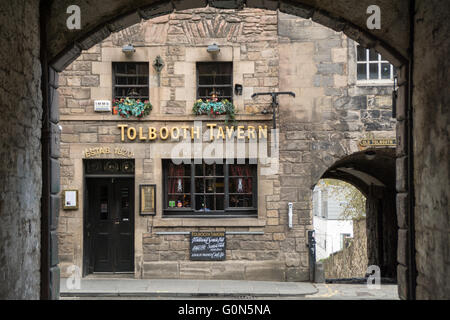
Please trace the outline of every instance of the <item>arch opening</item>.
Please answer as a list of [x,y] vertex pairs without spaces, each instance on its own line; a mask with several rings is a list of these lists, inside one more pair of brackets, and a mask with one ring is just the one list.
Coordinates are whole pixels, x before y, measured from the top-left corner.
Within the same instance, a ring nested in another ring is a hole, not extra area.
[[[357,263],[363,261],[367,264],[365,268],[371,265],[379,266],[382,279],[389,282],[397,282],[397,249],[398,229],[395,196],[395,149],[389,148],[372,148],[348,156],[338,161],[326,170],[314,189],[316,197],[321,194],[331,194],[330,200],[335,207],[331,208],[331,217],[336,219],[348,217],[348,211],[354,215],[353,223],[348,219],[339,225],[340,229],[334,225],[333,234],[342,233],[348,229],[351,223],[359,238],[355,238],[351,241],[355,244],[351,249],[342,248],[344,241],[336,246],[342,251],[324,261],[326,271],[331,276],[339,278],[354,277],[365,277],[366,273],[362,274],[362,267]],[[320,246],[324,247],[323,231],[326,219],[315,207],[324,207],[316,200],[313,204],[314,220],[314,226],[320,230],[318,235]],[[360,261],[350,261],[347,269],[339,264],[347,258],[355,256],[356,251]],[[321,253],[320,258],[326,257],[331,253],[330,249]],[[353,203],[350,211],[348,203]],[[336,212],[340,212],[340,216],[336,216]],[[337,202],[344,202],[339,206]],[[354,268],[354,273],[349,268]],[[348,187],[349,183],[353,187]],[[324,249],[320,248],[319,252]]]
[[[367,7],[371,5],[370,1],[361,1],[353,4],[337,5],[333,7],[329,7],[306,0],[292,1],[256,0],[224,1],[208,1],[204,0],[186,1],[166,1],[162,0],[155,3],[151,0],[148,4],[137,1],[123,3],[119,2],[114,6],[110,5],[95,7],[93,12],[89,12],[84,26],[81,30],[69,33],[64,37],[59,30],[65,29],[66,7],[63,1],[54,4],[51,11],[49,30],[56,34],[49,36],[49,63],[58,73],[63,70],[81,54],[82,50],[88,50],[108,37],[113,33],[124,29],[142,21],[189,9],[209,7],[221,9],[233,9],[254,8],[277,11],[313,21],[339,32],[343,32],[351,39],[368,48],[373,48],[383,56],[396,67],[407,65],[407,43],[402,47],[398,45],[399,39],[407,40],[408,28],[399,28],[398,21],[401,15],[407,20],[409,8],[407,1],[398,1],[395,5],[395,14],[384,17],[385,28],[393,32],[403,33],[403,37],[393,34],[388,37],[393,39],[383,39],[383,33],[375,33],[367,28],[366,16],[360,14],[366,12]],[[383,3],[379,5],[385,13],[393,10],[392,3]],[[99,12],[105,12],[105,14],[99,17]],[[86,6],[87,11],[94,9]],[[351,12],[356,13],[353,17]]]
[[[315,21],[326,26],[333,28],[334,30],[347,32],[350,38],[355,39],[360,43],[367,46],[376,48],[379,53],[383,52],[386,57],[397,66],[402,66],[406,61],[402,56],[384,42],[369,34],[351,23],[336,17],[322,9],[318,9],[306,6],[298,6],[295,4],[289,13],[295,12],[299,17],[311,18]],[[127,26],[132,25],[143,18],[141,9],[136,13],[121,15],[118,19],[114,18],[103,25],[92,29],[87,37],[81,37],[66,49],[51,60],[51,66],[54,70],[59,71],[63,69],[75,59],[81,52],[81,50],[87,49],[107,36],[113,31],[121,30]],[[367,181],[371,181],[375,185],[381,186],[383,183],[375,178],[369,178],[365,172],[358,172],[349,168],[339,168],[340,174],[345,175],[345,171],[353,171],[348,175],[351,177],[356,177],[367,184]],[[158,16],[162,13],[150,10],[155,14],[148,17],[154,17]],[[281,6],[281,5],[270,9],[280,9],[282,12]],[[171,2],[172,10],[177,8]],[[56,87],[57,79],[52,86]]]

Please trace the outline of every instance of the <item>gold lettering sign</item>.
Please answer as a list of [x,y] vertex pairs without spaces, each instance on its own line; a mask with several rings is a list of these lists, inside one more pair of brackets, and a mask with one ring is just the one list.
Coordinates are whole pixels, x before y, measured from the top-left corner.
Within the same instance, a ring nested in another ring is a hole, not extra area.
[[[127,124],[119,124],[117,127],[120,131],[121,142],[138,140],[141,141],[152,141],[157,139],[164,140],[171,140],[188,139],[190,135],[191,139],[201,139],[201,128],[196,126],[188,127],[190,126],[172,127],[170,128],[165,126],[158,129],[154,127],[134,127]],[[209,140],[211,141],[221,139],[222,140],[235,138],[241,140],[245,139],[250,140],[263,139],[267,139],[268,133],[268,129],[267,125],[255,127],[250,125],[246,128],[242,125],[236,126],[227,126],[221,127],[214,123],[207,123],[206,126],[209,131]]]
[[371,146],[396,146],[396,139],[389,139],[385,138],[383,139],[365,139],[360,141],[360,146],[364,147]]
[[380,146],[391,146],[395,147],[396,145],[396,139],[394,138],[375,138],[373,134],[368,134],[366,138],[367,139],[363,139],[359,142],[359,146],[365,148],[363,147]]
[[134,153],[128,149],[122,148],[117,147],[112,149],[111,147],[94,147],[92,148],[86,148],[83,152],[84,158],[90,158],[103,155],[109,155],[122,156],[128,158],[132,158],[134,157]]

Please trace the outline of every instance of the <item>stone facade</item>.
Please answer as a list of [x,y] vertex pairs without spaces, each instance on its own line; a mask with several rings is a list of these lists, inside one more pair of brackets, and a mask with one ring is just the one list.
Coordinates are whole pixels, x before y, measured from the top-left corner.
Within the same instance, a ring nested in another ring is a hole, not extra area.
[[[385,137],[394,137],[395,121],[391,118],[390,87],[363,87],[356,84],[355,65],[355,44],[344,35],[307,20],[273,11],[247,9],[240,11],[206,8],[174,13],[143,22],[114,34],[101,43],[86,51],[61,74],[59,84],[62,133],[61,138],[61,188],[80,190],[80,209],[75,211],[60,210],[59,245],[62,276],[68,276],[67,267],[73,264],[83,266],[83,150],[89,147],[118,146],[133,151],[136,167],[135,186],[138,195],[138,184],[157,183],[157,213],[155,217],[142,217],[135,213],[135,278],[197,278],[305,281],[309,279],[306,233],[312,226],[312,187],[334,162],[359,150],[358,143],[368,132]],[[243,84],[243,95],[234,97],[239,125],[271,125],[272,116],[260,113],[271,105],[267,98],[250,99],[253,93],[271,91],[294,91],[296,98],[281,97],[278,124],[280,131],[280,165],[278,174],[267,176],[258,174],[258,218],[220,219],[163,218],[161,202],[162,159],[170,157],[171,142],[148,143],[128,140],[122,142],[117,124],[127,123],[131,126],[170,126],[191,125],[195,119],[222,124],[225,118],[193,117],[191,109],[196,97],[195,65],[196,61],[233,61],[233,82]],[[116,115],[94,113],[93,100],[110,100],[112,92],[112,74],[111,65],[113,61],[147,61],[151,64],[158,54],[166,64],[159,76],[150,65],[150,100],[154,107],[149,117],[139,120],[122,120]],[[226,262],[189,262],[188,235],[161,235],[157,232],[184,232],[199,231],[259,232],[260,234],[228,234]],[[122,53],[121,46],[129,42],[136,46],[136,53],[129,59]],[[214,41],[222,48],[216,59],[206,52],[206,47]],[[292,229],[287,227],[288,202],[294,202],[294,225]]]
[[[448,53],[448,19],[450,6],[444,1],[415,1],[417,8],[409,8],[411,1],[403,0],[396,1],[382,0],[377,2],[383,13],[383,26],[381,30],[366,30],[366,8],[374,2],[370,0],[322,2],[311,0],[273,1],[262,0],[226,1],[238,7],[244,4],[250,7],[276,9],[308,18],[338,30],[343,30],[350,37],[372,47],[379,47],[389,60],[401,67],[400,86],[398,106],[398,163],[397,172],[398,188],[397,205],[399,212],[398,223],[402,233],[398,240],[405,245],[399,248],[399,281],[402,298],[414,297],[416,285],[409,286],[407,280],[411,275],[414,281],[416,276],[410,262],[416,260],[419,272],[417,298],[449,298],[448,273],[449,260],[448,237],[448,177],[446,165],[448,156],[448,131],[444,128],[448,120],[448,70],[446,66]],[[7,44],[0,55],[0,72],[4,81],[1,86],[2,101],[16,101],[14,112],[2,113],[2,159],[10,159],[13,167],[18,155],[23,154],[27,164],[19,173],[2,173],[2,200],[7,199],[8,203],[2,202],[0,213],[6,222],[0,225],[2,245],[8,242],[11,230],[20,230],[21,223],[14,219],[25,212],[33,218],[31,234],[22,233],[14,242],[19,245],[2,250],[0,262],[3,270],[8,270],[2,281],[2,296],[21,298],[38,297],[39,269],[38,250],[25,253],[28,243],[39,246],[39,231],[33,227],[39,228],[40,171],[41,163],[38,157],[40,116],[30,119],[30,110],[40,111],[39,92],[27,93],[28,89],[39,87],[39,80],[29,70],[40,70],[37,50],[40,46],[38,32],[39,7],[37,1],[18,1],[1,2],[2,31],[0,36]],[[80,0],[79,4],[83,9],[83,26],[82,30],[66,32],[66,10],[72,0],[52,1],[51,16],[47,21],[50,27],[47,47],[54,68],[61,72],[69,61],[73,61],[80,53],[80,47],[86,49],[108,36],[111,31],[135,24],[143,15],[147,18],[172,11],[205,6],[209,3],[223,4],[223,1],[164,1],[142,7],[147,2],[140,0],[124,0],[104,3],[93,6],[89,4],[93,1]],[[26,146],[26,153],[21,145],[4,143],[24,133],[26,137],[21,141],[34,142]],[[29,211],[10,210],[12,206],[24,204],[30,202]],[[415,237],[417,251],[407,252],[406,244]],[[18,116],[17,106],[24,106],[22,98],[31,100],[25,104],[27,111]],[[408,102],[408,89],[413,77],[416,85],[410,88],[414,101]],[[416,208],[417,230],[408,221],[409,216],[413,216]],[[407,185],[408,171],[412,176],[420,178],[409,179],[416,193],[411,195],[412,187]],[[408,61],[413,62],[414,75],[408,75]],[[21,183],[21,172],[27,172],[26,185]],[[31,262],[16,261],[18,257],[31,258]],[[414,119],[414,126],[409,133],[405,130]],[[414,143],[405,144],[414,132]],[[412,175],[412,161],[407,162],[406,153],[413,162],[415,171]],[[124,17],[122,13],[140,10]],[[16,71],[27,65],[27,72]],[[3,106],[2,110],[10,110]]]
[[40,295],[40,201],[42,184],[41,159],[41,128],[42,110],[40,49],[39,16],[39,1],[2,1],[0,5],[0,18],[2,25],[0,36],[4,45],[0,50],[0,107],[4,121],[0,127],[0,244],[0,299],[38,299]]
[[343,249],[330,255],[330,256],[322,261],[326,279],[364,278],[365,277],[368,265],[367,246],[366,223],[366,219],[360,219],[358,220],[353,220],[353,238],[348,241],[348,245],[344,245]]
[[[416,1],[415,34],[413,75],[414,87],[413,101],[414,113],[414,134],[413,138],[414,164],[414,176],[415,200],[415,244],[416,254],[415,258],[418,275],[416,297],[420,299],[448,299],[450,295],[450,256],[450,224],[449,205],[450,193],[449,182],[450,172],[449,151],[450,123],[449,116],[450,94],[448,88],[450,77],[450,64],[447,58],[449,51],[446,35],[450,30],[449,23],[438,23],[450,14],[450,5],[442,6],[439,1]],[[407,252],[399,251],[399,261],[408,261],[411,254]],[[405,230],[398,240],[405,242],[410,235]],[[403,207],[410,200],[404,197],[399,199],[399,206]],[[399,170],[403,170],[403,165],[399,162]],[[402,220],[403,225],[409,222]],[[404,156],[400,161],[406,161]]]

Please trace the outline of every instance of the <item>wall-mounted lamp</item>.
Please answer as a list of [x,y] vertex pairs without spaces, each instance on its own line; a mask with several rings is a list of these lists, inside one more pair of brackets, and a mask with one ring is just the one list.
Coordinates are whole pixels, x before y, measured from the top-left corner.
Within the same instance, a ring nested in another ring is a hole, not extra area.
[[163,59],[158,55],[153,62],[153,66],[157,73],[160,73],[164,66],[165,65]]
[[136,51],[135,47],[131,44],[127,44],[129,45],[124,45],[122,48],[122,52],[126,54],[127,56],[131,55]]
[[219,47],[216,43],[212,43],[214,44],[208,46],[207,48],[207,52],[211,54],[216,54],[220,52],[220,48]]
[[235,84],[235,94],[238,95],[242,95],[243,87],[241,84]]
[[371,160],[375,159],[376,155],[376,152],[371,150],[367,151],[364,152],[365,157],[367,160]]

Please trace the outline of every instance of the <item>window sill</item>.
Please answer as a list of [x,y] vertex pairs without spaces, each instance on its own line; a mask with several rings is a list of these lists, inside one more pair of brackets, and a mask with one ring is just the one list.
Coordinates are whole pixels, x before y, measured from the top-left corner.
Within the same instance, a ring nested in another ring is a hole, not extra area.
[[174,217],[172,218],[155,218],[153,221],[153,227],[264,227],[266,224],[266,219],[244,217],[234,218],[179,218]]
[[[141,118],[135,118],[135,117],[127,119],[119,116],[110,114],[106,112],[102,113],[95,113],[80,115],[60,115],[60,121],[94,121],[133,122],[159,121],[164,122],[173,122],[196,121],[202,121],[217,122],[226,120],[226,116],[222,115],[216,116],[215,118],[205,115],[198,116],[189,114],[177,115],[163,115],[151,114],[148,116]],[[240,114],[235,116],[237,121],[272,121],[272,115],[252,114]]]
[[385,86],[393,86],[394,83],[393,80],[388,80],[390,81],[366,81],[368,82],[362,81],[358,81],[356,82],[356,86],[362,87]]

